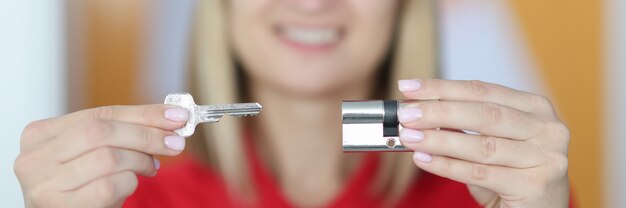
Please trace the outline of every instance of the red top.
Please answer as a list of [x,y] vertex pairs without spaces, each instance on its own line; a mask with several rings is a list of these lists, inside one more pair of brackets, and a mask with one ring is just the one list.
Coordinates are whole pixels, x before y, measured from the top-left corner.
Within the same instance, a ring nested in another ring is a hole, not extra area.
[[[228,196],[226,185],[218,173],[190,157],[186,157],[183,161],[167,166],[162,167],[157,176],[152,178],[139,177],[139,185],[134,194],[127,199],[123,207],[240,207],[244,206]],[[465,185],[460,183],[424,172],[422,172],[419,178],[415,180],[399,203],[399,207],[480,207],[470,195]],[[382,201],[380,197],[369,195],[367,187],[371,184],[379,162],[377,155],[371,154],[365,160],[361,166],[349,180],[344,189],[327,207],[379,207]],[[252,160],[253,174],[253,179],[259,189],[259,202],[258,207],[295,207],[286,198],[274,179],[264,170],[257,161]]]
[[[182,161],[169,165],[164,165],[159,171],[158,175],[152,178],[139,177],[139,184],[137,190],[125,202],[124,207],[239,207],[246,206],[238,200],[229,196],[224,182],[219,173],[190,156],[185,156]],[[469,193],[466,185],[425,172],[422,172],[420,176],[410,185],[405,196],[398,202],[398,207],[480,207]],[[379,165],[379,157],[377,153],[372,153],[367,155],[364,161],[351,177],[339,195],[325,207],[382,207],[383,198],[371,195],[368,191],[368,187],[372,184],[374,176]],[[259,199],[257,207],[294,207],[283,194],[277,183],[254,155],[253,148],[247,148],[254,184],[258,189]]]
[[[137,190],[125,202],[124,207],[245,207],[250,207],[229,195],[225,184],[219,173],[190,156],[184,156],[182,161],[169,165],[164,165],[159,171],[158,175],[152,178],[139,177],[139,184]],[[452,207],[480,207],[470,194],[464,184],[434,175],[423,171],[412,183],[405,194],[398,203],[396,207],[437,207],[441,208]],[[372,195],[368,191],[379,166],[379,153],[369,153],[363,162],[349,179],[344,188],[337,197],[324,207],[381,207],[383,202],[381,197]],[[253,181],[258,189],[259,201],[254,207],[295,207],[288,200],[276,182],[255,155],[253,148],[246,147],[247,154]]]

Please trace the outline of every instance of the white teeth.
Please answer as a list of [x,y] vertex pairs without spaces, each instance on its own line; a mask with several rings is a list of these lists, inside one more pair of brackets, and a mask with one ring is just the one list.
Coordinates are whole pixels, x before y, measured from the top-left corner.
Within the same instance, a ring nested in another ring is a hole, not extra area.
[[339,36],[339,32],[338,29],[331,29],[327,28],[323,29],[318,28],[312,29],[313,28],[291,27],[283,27],[282,31],[285,37],[294,41],[304,43],[302,44],[317,45],[326,44],[331,43],[337,40]]

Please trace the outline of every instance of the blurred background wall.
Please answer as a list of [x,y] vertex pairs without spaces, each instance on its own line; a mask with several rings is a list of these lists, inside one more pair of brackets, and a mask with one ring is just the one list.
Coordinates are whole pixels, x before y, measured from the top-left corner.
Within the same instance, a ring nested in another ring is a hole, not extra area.
[[0,189],[0,207],[23,207],[22,196],[19,184],[13,172],[13,162],[19,152],[19,138],[23,127],[31,121],[59,115],[65,111],[66,97],[65,60],[64,21],[64,7],[62,1],[53,0],[49,1],[0,1],[0,91],[2,99],[0,103],[0,114],[2,118],[0,129]]
[[[500,1],[478,0],[440,0],[439,15],[442,56],[442,76],[452,79],[479,79],[508,85],[517,88],[549,95],[558,107],[561,116],[571,128],[572,136],[570,147],[570,174],[576,202],[581,207],[626,207],[626,198],[622,196],[626,189],[626,128],[626,59],[626,3],[622,0],[587,1],[583,0],[518,0]],[[188,40],[194,0],[177,1],[155,0],[126,1],[122,0],[67,0],[42,2],[18,1],[7,1],[0,3],[0,67],[3,73],[0,84],[4,92],[18,89],[21,94],[15,102],[2,102],[2,113],[15,120],[3,122],[2,133],[8,136],[0,154],[0,183],[4,185],[0,189],[2,207],[20,207],[22,202],[18,184],[12,172],[12,162],[18,152],[19,132],[28,121],[95,106],[117,104],[159,103],[168,92],[185,90],[184,84]]]

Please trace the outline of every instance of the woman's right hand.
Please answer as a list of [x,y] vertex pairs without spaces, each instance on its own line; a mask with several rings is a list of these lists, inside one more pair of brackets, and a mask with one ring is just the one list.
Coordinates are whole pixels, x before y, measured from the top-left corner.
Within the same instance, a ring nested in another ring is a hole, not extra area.
[[160,105],[128,106],[109,106],[85,110],[54,118],[32,122],[24,130],[21,137],[20,154],[14,163],[14,170],[20,182],[27,207],[102,207],[121,206],[126,198],[133,193],[137,185],[136,174],[147,176],[155,176],[160,163],[151,155],[161,155],[172,156],[180,154],[185,145],[185,138],[176,135],[173,131],[184,126],[188,118],[188,110],[179,107],[159,104]]

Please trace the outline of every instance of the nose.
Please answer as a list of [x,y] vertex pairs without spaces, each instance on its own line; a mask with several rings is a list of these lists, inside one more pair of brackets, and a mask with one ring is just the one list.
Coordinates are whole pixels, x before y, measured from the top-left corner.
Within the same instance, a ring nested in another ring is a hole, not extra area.
[[327,9],[333,4],[339,1],[340,0],[288,0],[288,3],[291,9],[295,9],[299,11],[310,13],[313,13],[323,11]]

